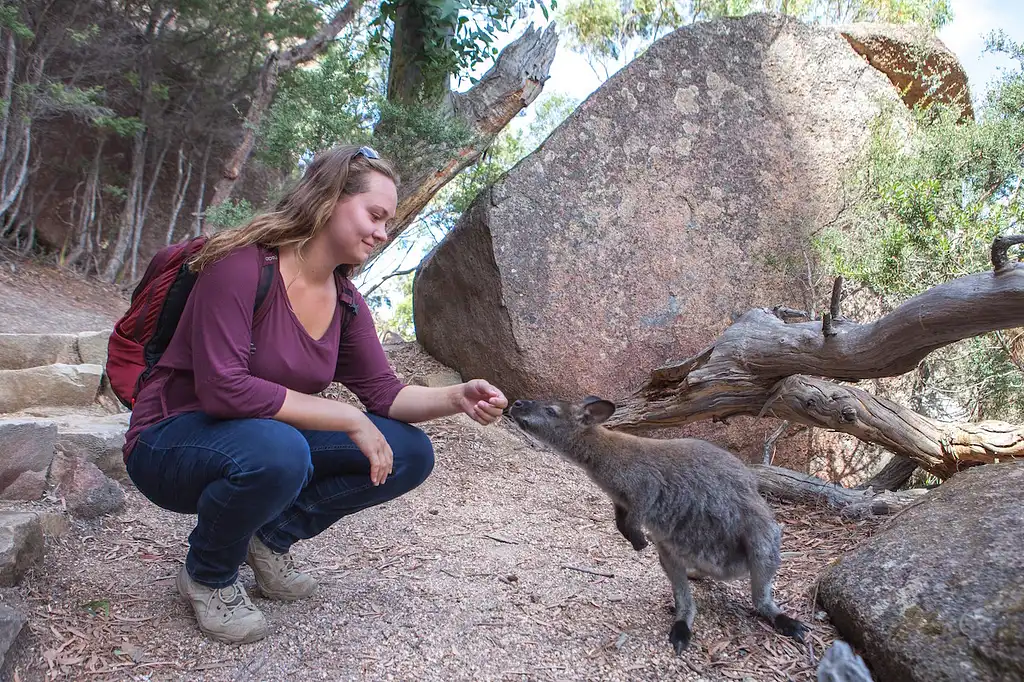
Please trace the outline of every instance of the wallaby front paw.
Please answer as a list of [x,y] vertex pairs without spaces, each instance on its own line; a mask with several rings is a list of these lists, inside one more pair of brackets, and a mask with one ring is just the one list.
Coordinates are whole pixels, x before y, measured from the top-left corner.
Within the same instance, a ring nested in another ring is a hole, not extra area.
[[677,657],[688,647],[692,634],[690,629],[685,621],[676,621],[671,628],[669,635],[669,639],[673,646]]
[[783,614],[779,614],[774,619],[773,625],[775,630],[781,634],[792,638],[804,644],[805,640],[804,635],[809,632],[809,628],[800,621]]

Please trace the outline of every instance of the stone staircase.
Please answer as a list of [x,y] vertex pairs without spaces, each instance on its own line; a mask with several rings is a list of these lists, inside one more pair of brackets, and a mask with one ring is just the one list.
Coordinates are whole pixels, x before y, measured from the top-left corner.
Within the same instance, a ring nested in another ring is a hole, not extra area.
[[76,334],[0,334],[0,500],[36,501],[48,495],[63,500],[69,512],[81,518],[93,518],[120,508],[125,498],[120,484],[130,484],[123,465],[121,449],[130,414],[113,396],[105,379],[104,368],[109,330]]
[[[47,536],[64,534],[69,528],[68,515],[87,521],[120,509],[125,502],[123,485],[131,485],[124,468],[121,450],[130,414],[111,393],[104,371],[109,330],[76,334],[0,334],[0,589],[18,586],[28,570],[42,558]],[[4,593],[0,609],[0,667],[27,621],[28,608],[17,593]]]

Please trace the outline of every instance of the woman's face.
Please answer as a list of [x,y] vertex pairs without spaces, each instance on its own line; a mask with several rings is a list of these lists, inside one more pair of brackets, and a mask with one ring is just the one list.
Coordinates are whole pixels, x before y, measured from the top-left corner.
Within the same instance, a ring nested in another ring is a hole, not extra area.
[[397,189],[393,181],[385,175],[377,172],[369,172],[367,179],[367,191],[340,200],[335,206],[328,228],[340,263],[358,265],[364,263],[374,248],[387,240],[386,223],[395,216],[397,208]]

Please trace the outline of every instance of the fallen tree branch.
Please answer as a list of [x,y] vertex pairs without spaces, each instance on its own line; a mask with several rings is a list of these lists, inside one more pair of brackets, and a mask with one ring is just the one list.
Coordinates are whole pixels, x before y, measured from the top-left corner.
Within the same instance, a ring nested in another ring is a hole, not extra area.
[[1024,457],[1024,428],[1002,423],[948,424],[932,420],[860,390],[814,377],[847,381],[896,376],[911,370],[932,351],[957,341],[997,330],[1024,326],[1024,264],[1011,261],[1005,252],[1009,247],[1024,242],[1024,236],[997,238],[992,249],[993,270],[957,278],[919,294],[875,322],[860,325],[839,316],[840,282],[835,286],[829,313],[831,336],[824,321],[787,322],[788,308],[753,308],[728,327],[715,342],[691,358],[654,369],[646,383],[620,404],[607,425],[611,428],[638,431],[710,419],[721,420],[737,415],[774,416],[797,423],[845,432],[905,455],[929,472],[944,478],[966,465]]
[[859,518],[865,516],[894,514],[915,503],[928,492],[925,488],[896,492],[870,489],[849,489],[810,475],[775,466],[754,465],[750,468],[757,474],[759,490],[763,495],[800,503],[823,503],[847,517]]

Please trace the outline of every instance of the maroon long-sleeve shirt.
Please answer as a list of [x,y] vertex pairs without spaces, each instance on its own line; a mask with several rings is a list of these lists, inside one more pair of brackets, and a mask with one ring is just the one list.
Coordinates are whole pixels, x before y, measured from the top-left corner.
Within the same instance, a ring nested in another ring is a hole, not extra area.
[[[368,411],[386,417],[396,395],[405,386],[392,371],[377,335],[370,311],[362,296],[356,291],[357,315],[338,303],[331,324],[321,339],[311,338],[291,309],[280,273],[276,275],[253,327],[253,309],[261,264],[257,246],[243,247],[201,270],[172,339],[150,377],[137,396],[123,450],[126,461],[141,431],[165,418],[186,412],[202,411],[216,418],[271,418],[281,409],[287,389],[316,395],[334,381],[342,383],[358,397]],[[340,332],[349,316],[343,339]]]

